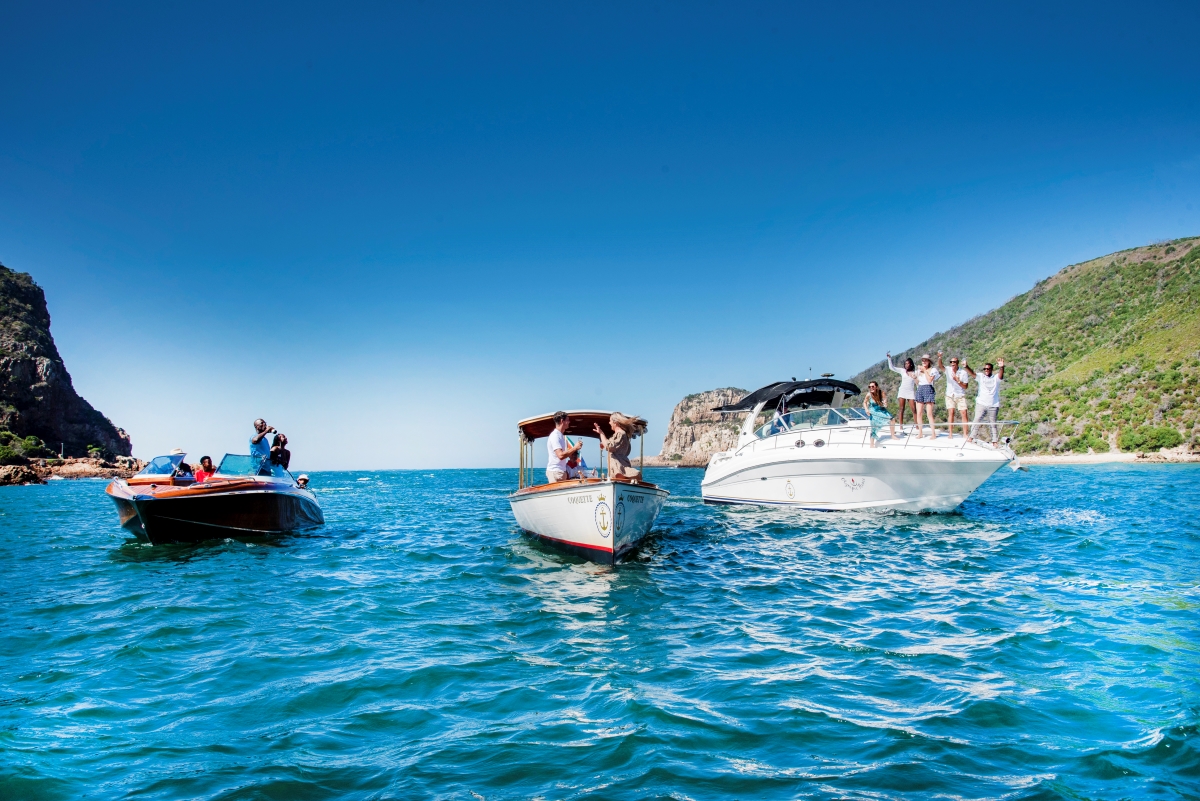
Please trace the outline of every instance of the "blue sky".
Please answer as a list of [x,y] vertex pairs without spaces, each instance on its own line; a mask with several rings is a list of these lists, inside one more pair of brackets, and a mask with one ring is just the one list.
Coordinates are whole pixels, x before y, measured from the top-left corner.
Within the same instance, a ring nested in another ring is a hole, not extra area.
[[1200,233],[1200,7],[1195,4],[844,4],[419,4],[325,5],[7,4],[0,8],[0,109],[0,263],[32,274],[47,292],[57,344],[81,393],[133,436],[135,453],[244,451],[252,418],[262,415],[288,433],[302,468],[514,466],[517,418],[560,408],[613,408],[649,418],[648,452],[657,452],[672,407],[684,394],[719,386],[755,387],[809,370],[849,376],[873,361],[999,304],[1067,264],[1156,240]]

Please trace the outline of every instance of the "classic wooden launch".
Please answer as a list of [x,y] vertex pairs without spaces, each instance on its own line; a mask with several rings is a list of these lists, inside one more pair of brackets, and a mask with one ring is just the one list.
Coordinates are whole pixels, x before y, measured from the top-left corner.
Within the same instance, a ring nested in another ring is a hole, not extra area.
[[224,538],[265,536],[316,527],[325,523],[315,496],[310,490],[298,486],[286,470],[264,463],[263,458],[227,454],[213,477],[198,484],[191,475],[180,470],[184,454],[157,457],[142,471],[128,479],[116,479],[105,490],[115,503],[122,527],[143,541],[153,544],[193,542]]
[[[649,532],[670,492],[649,482],[607,475],[607,458],[605,454],[597,477],[574,479],[553,483],[536,483],[548,460],[546,456],[538,460],[533,441],[549,436],[554,427],[553,414],[521,420],[518,424],[520,448],[520,474],[518,490],[509,496],[510,505],[518,523],[525,532],[557,547],[596,562],[614,564],[635,549]],[[566,436],[596,438],[593,426],[598,424],[607,436],[612,436],[609,411],[569,411],[570,420]]]

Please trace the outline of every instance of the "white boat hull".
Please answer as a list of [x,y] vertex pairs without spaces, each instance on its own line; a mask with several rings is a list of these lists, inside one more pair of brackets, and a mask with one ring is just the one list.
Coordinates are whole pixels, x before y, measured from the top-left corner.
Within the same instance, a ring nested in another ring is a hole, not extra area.
[[[701,490],[705,502],[790,506],[818,510],[890,509],[919,512],[943,512],[955,509],[998,469],[1014,458],[1008,448],[996,448],[942,435],[935,442],[883,438],[879,448],[864,447],[859,432],[844,429],[846,436],[835,430],[808,434],[805,446],[797,447],[795,441],[804,437],[793,432],[751,443],[739,450],[715,455],[707,468]],[[823,446],[814,448],[813,441],[823,435]]]
[[519,526],[531,535],[593,561],[613,564],[638,546],[649,532],[669,493],[655,485],[591,480],[585,483],[572,481],[523,489],[509,496],[510,505]]

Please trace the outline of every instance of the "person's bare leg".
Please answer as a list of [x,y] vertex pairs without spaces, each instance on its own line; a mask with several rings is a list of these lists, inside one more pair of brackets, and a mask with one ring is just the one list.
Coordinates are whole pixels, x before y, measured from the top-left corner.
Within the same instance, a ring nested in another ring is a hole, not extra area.
[[953,439],[953,428],[955,416],[955,409],[952,403],[948,407],[948,425],[947,429],[949,438]]

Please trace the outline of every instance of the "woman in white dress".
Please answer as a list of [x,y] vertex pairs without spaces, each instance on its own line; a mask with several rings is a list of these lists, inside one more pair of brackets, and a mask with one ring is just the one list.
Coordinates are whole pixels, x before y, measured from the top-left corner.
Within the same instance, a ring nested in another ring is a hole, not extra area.
[[903,368],[897,367],[893,364],[890,351],[887,355],[888,368],[901,376],[901,383],[897,396],[899,405],[898,422],[903,429],[906,404],[912,404],[914,417],[917,413],[915,387],[916,371],[912,358],[905,359]]

